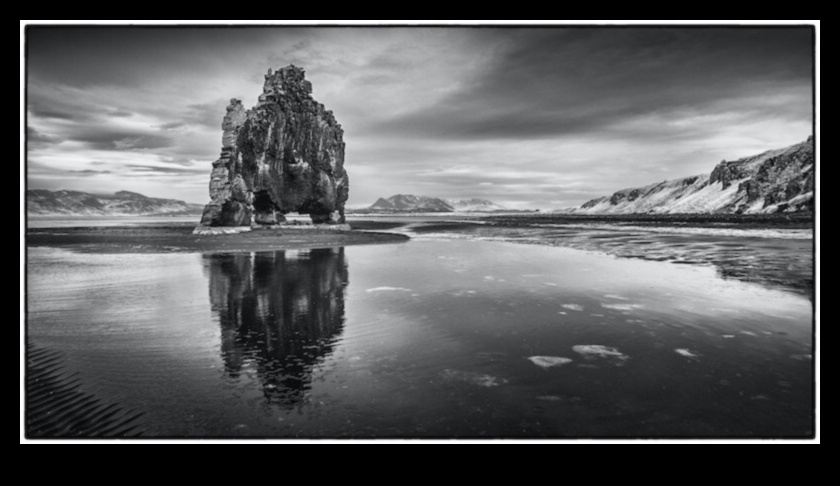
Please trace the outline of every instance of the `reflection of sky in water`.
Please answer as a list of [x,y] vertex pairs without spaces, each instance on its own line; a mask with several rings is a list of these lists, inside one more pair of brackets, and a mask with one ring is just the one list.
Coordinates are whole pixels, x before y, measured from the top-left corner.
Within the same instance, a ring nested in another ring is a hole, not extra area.
[[415,241],[406,244],[350,247],[340,250],[231,255],[85,255],[41,248],[30,251],[30,341],[67,352],[69,368],[84,373],[87,387],[145,409],[148,430],[164,435],[371,436],[687,436],[804,435],[811,426],[812,393],[811,302],[798,295],[735,280],[721,280],[713,269],[617,258],[560,248],[475,241]]
[[606,253],[620,257],[687,264],[697,264],[715,267],[722,277],[757,283],[795,291],[812,297],[814,289],[813,232],[808,230],[712,228],[669,226],[632,226],[597,224],[495,226],[470,224],[436,226],[430,223],[418,223],[402,230],[420,239],[462,239],[492,241],[506,241],[539,245],[560,246]]

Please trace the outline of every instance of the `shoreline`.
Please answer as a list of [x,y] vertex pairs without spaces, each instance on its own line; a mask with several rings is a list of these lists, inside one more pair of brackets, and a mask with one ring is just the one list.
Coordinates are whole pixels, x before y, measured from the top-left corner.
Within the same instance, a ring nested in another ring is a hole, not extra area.
[[816,223],[815,215],[811,213],[743,214],[584,214],[541,213],[524,216],[496,216],[490,215],[481,219],[482,221],[499,226],[516,226],[524,224],[534,225],[555,224],[604,224],[650,226],[681,226],[705,228],[726,227],[744,229],[782,228],[787,229],[807,229],[814,230]]
[[[349,246],[406,243],[415,235],[421,237],[434,234],[450,235],[455,238],[478,238],[520,244],[561,247],[617,257],[713,267],[724,278],[758,282],[814,298],[815,283],[813,275],[814,256],[805,255],[801,249],[812,246],[814,240],[798,238],[753,237],[748,232],[760,230],[800,231],[807,228],[788,222],[764,222],[735,228],[746,230],[746,234],[719,233],[733,227],[708,224],[617,225],[615,229],[569,227],[555,226],[557,219],[550,222],[519,218],[515,226],[513,221],[434,221],[419,219],[415,222],[378,220],[349,221],[350,231],[290,226],[231,234],[193,235],[195,224],[30,228],[26,235],[26,248],[51,247],[82,253],[128,254],[133,253],[234,253],[343,247]],[[665,231],[647,234],[646,227],[661,226]],[[689,231],[690,228],[713,229],[711,233]],[[567,222],[571,226],[580,225],[581,221]]]
[[26,234],[26,248],[45,247],[62,248],[87,253],[171,253],[175,252],[226,253],[325,248],[359,245],[402,243],[408,241],[409,237],[401,234],[354,230],[344,231],[312,229],[302,229],[291,227],[279,229],[261,229],[237,234],[215,235],[192,235],[194,226],[104,226],[98,227],[44,228],[30,228]]

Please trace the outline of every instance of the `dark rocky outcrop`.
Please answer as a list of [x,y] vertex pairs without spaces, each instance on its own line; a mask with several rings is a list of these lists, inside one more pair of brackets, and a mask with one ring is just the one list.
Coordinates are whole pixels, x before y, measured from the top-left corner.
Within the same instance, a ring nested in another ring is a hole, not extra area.
[[744,193],[747,197],[747,203],[750,204],[760,199],[761,197],[761,190],[760,186],[758,182],[754,180],[749,180],[740,184],[739,189],[739,193]]
[[710,183],[714,184],[720,182],[723,184],[723,189],[727,189],[732,185],[733,181],[744,179],[748,174],[745,165],[739,162],[728,162],[724,160],[716,166],[711,175]]
[[794,147],[785,153],[770,158],[761,164],[755,176],[749,181],[750,185],[747,193],[749,202],[764,198],[764,209],[779,204],[779,211],[792,210],[813,210],[813,197],[803,200],[803,196],[812,196],[815,184],[814,170],[815,162],[813,140],[809,139],[806,143]]
[[584,210],[593,208],[602,204],[606,201],[610,199],[606,197],[602,197],[600,198],[594,199],[589,201],[585,203],[581,206],[581,209],[585,209]]
[[343,131],[331,112],[312,98],[312,84],[304,78],[304,69],[289,65],[273,73],[271,69],[265,77],[264,89],[255,108],[247,111],[239,100],[231,100],[222,124],[223,131],[221,156],[213,165],[210,186],[211,201],[204,209],[201,226],[231,226],[274,225],[285,221],[284,215],[293,212],[309,214],[314,223],[344,224],[344,206],[349,194],[348,176],[344,169],[345,145],[343,141]]

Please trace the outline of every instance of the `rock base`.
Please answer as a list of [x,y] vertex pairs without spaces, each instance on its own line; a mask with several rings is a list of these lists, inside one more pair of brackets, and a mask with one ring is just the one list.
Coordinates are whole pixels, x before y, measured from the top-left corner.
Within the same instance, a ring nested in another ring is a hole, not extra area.
[[220,235],[237,234],[246,232],[250,232],[252,228],[248,226],[224,227],[216,227],[202,226],[200,225],[195,228],[192,234],[197,235]]
[[263,229],[268,229],[272,230],[281,229],[310,230],[346,231],[351,231],[351,226],[348,224],[306,224],[282,223],[284,224],[253,226],[252,229],[256,231]]
[[220,226],[212,227],[199,225],[192,232],[193,235],[224,235],[237,234],[254,231],[267,230],[276,230],[289,229],[302,230],[325,231],[351,231],[351,226],[348,224],[284,224],[226,227]]

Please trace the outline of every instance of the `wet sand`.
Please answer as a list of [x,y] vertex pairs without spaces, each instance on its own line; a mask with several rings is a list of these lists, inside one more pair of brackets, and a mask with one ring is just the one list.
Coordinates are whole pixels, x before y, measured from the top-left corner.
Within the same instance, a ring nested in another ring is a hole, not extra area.
[[579,224],[583,223],[592,224],[623,224],[651,226],[665,226],[674,225],[700,227],[736,227],[740,229],[763,229],[768,227],[794,229],[814,229],[815,223],[815,216],[811,213],[782,213],[780,214],[603,214],[597,215],[575,214],[536,214],[512,216],[488,216],[480,219],[485,222],[501,226],[515,226],[541,224]]
[[702,217],[678,219],[656,223],[638,218],[566,218],[554,216],[545,217],[489,218],[479,221],[438,221],[412,225],[406,229],[410,235],[422,238],[453,238],[511,242],[523,244],[566,247],[609,254],[616,257],[669,262],[677,264],[716,267],[721,277],[762,284],[799,293],[814,299],[815,281],[814,270],[813,230],[802,215],[793,215],[789,218],[768,216],[754,217],[743,216],[719,217],[720,223],[711,223],[716,214],[706,220]]
[[193,225],[177,226],[96,227],[28,229],[26,240],[28,247],[58,247],[84,252],[107,253],[135,253],[200,252],[204,253],[277,250],[338,247],[356,245],[399,243],[407,241],[408,237],[400,234],[354,231],[345,231],[290,228],[258,230],[245,233],[226,235],[192,235]]

